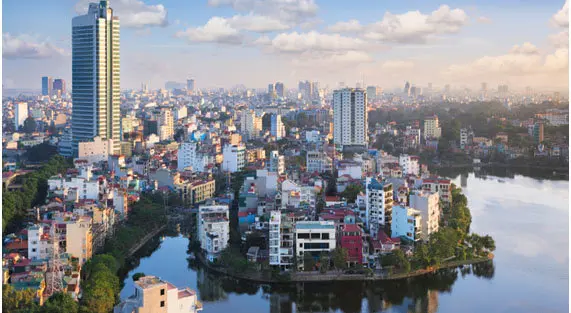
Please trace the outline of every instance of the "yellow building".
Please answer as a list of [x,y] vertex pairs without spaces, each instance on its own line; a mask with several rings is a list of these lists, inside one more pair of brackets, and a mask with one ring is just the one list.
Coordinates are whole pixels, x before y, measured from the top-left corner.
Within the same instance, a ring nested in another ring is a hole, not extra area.
[[208,179],[206,180],[181,180],[174,183],[174,189],[178,192],[182,199],[183,203],[190,205],[193,205],[197,203],[200,203],[213,197],[215,193],[215,179]]
[[92,224],[91,217],[85,216],[81,216],[74,220],[70,220],[66,221],[66,252],[79,259],[79,263],[83,264],[92,257]]

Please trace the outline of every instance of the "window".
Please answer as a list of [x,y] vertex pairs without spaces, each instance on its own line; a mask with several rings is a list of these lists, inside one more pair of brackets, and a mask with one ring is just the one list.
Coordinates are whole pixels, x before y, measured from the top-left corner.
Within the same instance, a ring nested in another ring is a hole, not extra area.
[[322,237],[320,238],[325,239],[329,239],[329,233],[322,233]]
[[298,239],[309,239],[310,237],[309,238],[309,233],[299,233],[298,235]]
[[161,301],[160,303],[160,307],[164,307],[165,305],[165,301]]
[[161,296],[165,295],[165,289],[161,289],[160,294]]
[[311,239],[320,239],[320,233],[311,233]]

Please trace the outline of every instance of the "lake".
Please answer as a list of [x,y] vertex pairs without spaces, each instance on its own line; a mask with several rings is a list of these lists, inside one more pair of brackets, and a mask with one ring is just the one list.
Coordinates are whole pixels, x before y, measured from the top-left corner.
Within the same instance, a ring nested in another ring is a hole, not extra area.
[[218,276],[208,272],[187,260],[188,240],[182,236],[157,238],[139,252],[142,257],[125,279],[120,298],[130,297],[134,289],[131,276],[137,272],[158,276],[180,287],[187,286],[198,291],[199,299],[203,301],[205,313],[220,312],[428,312],[568,312],[568,299],[569,181],[541,180],[518,175],[510,177],[478,177],[472,173],[461,175],[452,180],[457,186],[461,186],[468,199],[473,219],[471,231],[481,234],[489,234],[495,239],[497,248],[493,264],[474,265],[460,269],[442,270],[429,276],[386,282],[354,282],[304,283],[275,286],[261,285]]

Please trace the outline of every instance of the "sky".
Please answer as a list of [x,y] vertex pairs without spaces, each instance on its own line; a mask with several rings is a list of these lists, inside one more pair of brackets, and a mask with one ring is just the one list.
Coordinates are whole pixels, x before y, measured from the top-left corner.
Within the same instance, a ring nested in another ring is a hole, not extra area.
[[[482,82],[486,82],[489,89],[496,89],[498,84],[507,84],[513,89],[531,87],[539,91],[558,91],[569,93],[569,27],[568,0],[450,0],[446,2],[425,0],[109,0],[110,4],[121,21],[121,89],[139,88],[144,81],[151,88],[163,88],[166,81],[184,82],[187,78],[195,78],[197,88],[232,87],[240,84],[252,88],[266,88],[269,83],[281,81],[288,88],[296,88],[299,80],[319,81],[322,87],[337,88],[341,81],[350,86],[360,83],[379,86],[387,90],[403,87],[406,81],[423,88],[430,83],[437,89],[449,84],[454,88],[479,89]],[[2,81],[6,88],[41,89],[41,76],[61,77],[71,82],[71,19],[86,12],[89,0],[2,0]]]

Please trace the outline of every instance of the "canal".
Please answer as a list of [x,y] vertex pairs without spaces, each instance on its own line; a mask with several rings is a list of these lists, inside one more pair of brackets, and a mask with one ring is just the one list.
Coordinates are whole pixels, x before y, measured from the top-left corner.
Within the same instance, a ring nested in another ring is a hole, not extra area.
[[569,182],[565,180],[543,180],[517,175],[509,177],[480,176],[470,173],[459,175],[453,179],[454,183],[462,188],[468,199],[473,219],[472,231],[481,234],[490,234],[496,241],[497,248],[493,264],[474,265],[460,269],[442,270],[429,276],[389,282],[350,282],[294,284],[277,287],[250,283],[217,276],[188,261],[188,239],[177,235],[172,235],[154,239],[138,253],[141,258],[134,263],[125,280],[121,298],[127,297],[133,293],[132,274],[139,272],[158,276],[180,287],[187,286],[198,291],[199,299],[203,301],[205,313],[220,312],[452,312],[568,312],[568,294]]

